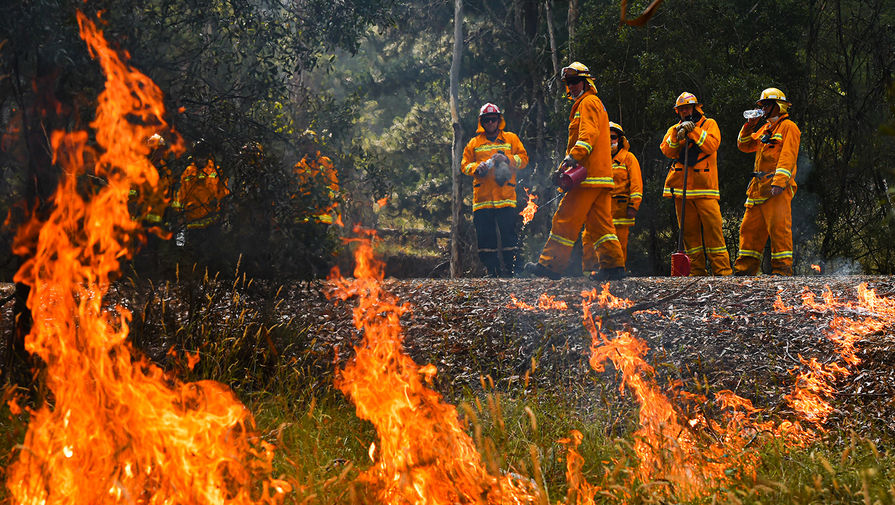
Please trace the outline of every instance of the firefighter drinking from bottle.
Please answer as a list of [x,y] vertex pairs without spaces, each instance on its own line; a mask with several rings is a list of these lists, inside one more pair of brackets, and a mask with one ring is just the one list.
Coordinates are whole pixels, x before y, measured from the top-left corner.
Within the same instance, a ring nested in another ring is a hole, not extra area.
[[778,88],[768,88],[762,92],[756,104],[762,109],[762,115],[752,114],[740,131],[737,145],[742,152],[756,152],[753,170],[753,177],[747,189],[746,209],[740,228],[739,253],[735,263],[736,275],[754,275],[758,272],[765,245],[770,237],[772,274],[779,275],[793,275],[793,251],[791,203],[797,187],[794,179],[800,142],[800,130],[793,121],[789,119],[788,110],[791,104]]
[[[518,136],[505,130],[505,121],[499,107],[487,102],[480,110],[476,136],[469,141],[464,150],[461,168],[464,173],[473,177],[473,221],[476,230],[478,253],[489,277],[512,276],[514,272],[517,244],[516,222],[518,217],[516,209],[516,173],[528,164],[528,155]],[[501,258],[504,265],[501,270]]]
[[608,114],[602,102],[597,96],[593,77],[586,66],[576,61],[569,66],[562,69],[561,76],[566,85],[568,97],[574,101],[569,118],[569,132],[566,155],[560,167],[561,170],[584,168],[583,180],[565,193],[553,217],[551,230],[537,263],[528,263],[525,267],[526,271],[535,275],[555,279],[560,278],[570,259],[572,248],[576,241],[583,225],[586,231],[593,239],[593,247],[600,267],[594,278],[598,280],[611,280],[625,278],[622,249],[613,224],[611,195],[614,185],[612,174],[612,160]]
[[[633,226],[642,198],[642,181],[640,165],[634,154],[630,152],[630,146],[621,125],[610,121],[609,125],[612,156],[612,175],[614,182],[614,188],[611,193],[612,199],[612,219],[622,250],[623,264],[626,264],[629,230]],[[594,245],[595,238],[585,230],[582,239],[582,245],[583,271],[596,275],[597,261]]]
[[[682,92],[676,100],[674,108],[680,120],[668,129],[660,145],[662,153],[673,160],[664,184],[663,197],[674,199],[678,222],[683,231],[683,240],[685,251],[691,262],[691,275],[701,276],[709,275],[709,266],[713,275],[730,275],[732,271],[722,229],[722,220],[719,203],[720,198],[717,165],[717,153],[721,140],[720,132],[717,123],[704,115],[702,105],[692,93]],[[686,184],[686,196],[684,204],[684,178],[685,162],[687,171]],[[683,222],[681,222],[682,208],[686,205]]]

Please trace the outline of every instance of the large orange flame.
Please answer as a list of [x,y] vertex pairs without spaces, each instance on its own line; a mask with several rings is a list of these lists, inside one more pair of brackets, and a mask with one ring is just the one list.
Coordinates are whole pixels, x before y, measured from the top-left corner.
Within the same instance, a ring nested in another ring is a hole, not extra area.
[[370,239],[358,241],[354,279],[340,278],[334,270],[335,296],[345,300],[357,296],[357,305],[353,310],[354,325],[364,332],[363,341],[355,348],[356,354],[337,379],[337,385],[355,404],[358,417],[373,422],[378,432],[379,444],[370,449],[375,464],[360,477],[376,491],[380,502],[390,504],[533,503],[538,495],[529,482],[506,476],[489,475],[471,437],[463,429],[455,407],[442,401],[441,396],[424,383],[433,381],[436,369],[433,365],[419,366],[404,352],[400,317],[409,310],[408,305],[399,305],[393,296],[382,289],[383,266],[374,259]]
[[[14,502],[26,504],[177,503],[240,503],[280,501],[289,485],[265,478],[271,470],[272,447],[256,437],[252,416],[227,387],[210,381],[184,384],[134,352],[126,341],[130,312],[119,306],[114,314],[102,311],[104,293],[140,226],[128,214],[127,203],[130,186],[157,183],[158,175],[147,157],[150,147],[143,141],[165,125],[161,91],[149,78],[126,65],[108,46],[101,32],[82,13],[77,13],[81,34],[107,78],[92,125],[101,152],[94,166],[89,166],[88,132],[53,132],[54,161],[63,167],[65,174],[53,199],[54,210],[45,224],[33,221],[21,229],[14,246],[19,254],[34,249],[34,255],[16,275],[16,280],[31,285],[28,303],[34,317],[33,327],[25,342],[28,351],[40,357],[46,365],[46,384],[52,394],[47,404],[33,411],[25,440],[7,474],[7,486]],[[79,176],[91,170],[106,183],[87,201],[79,190]],[[28,240],[38,236],[36,246]]]

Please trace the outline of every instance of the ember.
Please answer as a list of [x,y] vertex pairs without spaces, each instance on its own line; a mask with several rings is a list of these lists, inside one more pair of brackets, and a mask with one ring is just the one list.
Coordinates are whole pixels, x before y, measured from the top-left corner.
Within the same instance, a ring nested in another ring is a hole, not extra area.
[[[51,133],[54,161],[62,166],[64,177],[53,198],[54,210],[46,222],[30,221],[16,236],[16,251],[21,254],[33,248],[34,256],[16,273],[16,280],[31,285],[28,303],[33,315],[33,327],[25,342],[28,351],[39,356],[46,365],[46,385],[52,392],[52,402],[32,411],[24,443],[7,472],[7,486],[14,503],[279,503],[291,486],[269,477],[274,449],[255,434],[253,417],[226,386],[209,381],[184,384],[137,354],[126,341],[130,313],[120,306],[115,313],[102,312],[103,299],[120,258],[132,253],[126,247],[140,231],[126,208],[130,187],[143,183],[155,187],[159,176],[147,157],[150,151],[144,140],[166,126],[161,92],[150,79],[123,63],[91,21],[78,12],[81,35],[108,78],[92,124],[100,153],[92,153],[88,131]],[[79,177],[89,170],[105,180],[90,201],[82,199]],[[94,167],[85,160],[99,158]]]

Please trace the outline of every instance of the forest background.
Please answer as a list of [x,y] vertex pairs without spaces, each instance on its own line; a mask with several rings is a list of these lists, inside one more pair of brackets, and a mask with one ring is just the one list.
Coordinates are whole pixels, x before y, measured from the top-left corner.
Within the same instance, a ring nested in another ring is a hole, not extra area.
[[[165,167],[174,182],[194,158],[211,155],[229,189],[214,224],[180,248],[172,241],[149,240],[133,265],[149,275],[171,273],[177,264],[201,263],[230,273],[238,267],[252,276],[302,278],[324,275],[340,258],[341,240],[357,224],[396,232],[388,255],[405,258],[390,274],[447,276],[449,253],[444,237],[451,226],[451,130],[448,91],[455,5],[448,1],[205,0],[31,1],[3,0],[0,4],[0,212],[7,216],[0,241],[0,279],[10,281],[20,260],[10,252],[15,229],[36,202],[47,202],[57,177],[46,138],[49,130],[85,128],[90,123],[103,79],[78,36],[74,12],[100,13],[107,37],[129,53],[133,65],[152,78],[164,92],[171,123],[187,148],[181,157],[167,157]],[[793,222],[797,274],[819,263],[828,273],[895,273],[895,215],[892,208],[895,173],[895,5],[884,0],[783,0],[775,2],[720,0],[666,0],[643,28],[620,25],[619,2],[607,0],[491,0],[465,3],[459,101],[464,144],[474,134],[479,106],[490,101],[504,109],[508,130],[518,133],[532,159],[520,183],[548,202],[556,193],[548,178],[564,154],[569,105],[556,72],[574,59],[590,66],[611,120],[622,124],[644,172],[644,199],[629,245],[629,271],[634,275],[665,275],[677,232],[671,203],[660,197],[668,162],[657,148],[667,127],[676,121],[671,105],[682,91],[694,92],[722,131],[719,159],[722,210],[728,248],[734,257],[745,189],[751,175],[753,156],[739,152],[734,144],[744,109],[752,108],[762,88],[780,87],[794,104],[791,115],[802,131]],[[338,207],[344,228],[310,220],[329,199],[325,180],[297,177],[294,167],[303,156],[332,158],[339,177]],[[479,274],[471,222],[471,181],[464,177],[461,243],[464,276]],[[548,232],[554,206],[545,206],[523,230],[523,261],[535,258]],[[185,225],[169,210],[162,228],[175,234]],[[628,7],[638,13],[648,2],[636,1]],[[85,176],[85,186],[102,183]]]

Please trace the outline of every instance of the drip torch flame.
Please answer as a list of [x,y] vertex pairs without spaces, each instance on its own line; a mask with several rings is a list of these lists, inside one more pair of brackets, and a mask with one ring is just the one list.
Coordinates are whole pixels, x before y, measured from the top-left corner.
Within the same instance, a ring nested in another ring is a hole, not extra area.
[[821,268],[820,266],[816,264],[812,264],[811,266],[812,270],[813,270],[818,273],[821,273]]
[[527,203],[525,207],[520,213],[523,218],[523,226],[529,223],[533,218],[538,209],[536,201],[538,199],[537,195],[533,194],[529,192],[528,188],[524,188],[528,199]]
[[[290,485],[269,477],[274,448],[257,437],[252,416],[227,387],[210,381],[183,384],[138,354],[126,340],[130,314],[123,306],[110,313],[103,310],[103,297],[119,267],[119,259],[131,255],[127,247],[140,230],[126,208],[130,187],[144,184],[155,187],[159,177],[147,156],[151,150],[144,140],[166,126],[161,91],[149,78],[122,62],[92,22],[79,12],[77,16],[82,37],[107,78],[93,123],[98,152],[92,153],[87,131],[51,133],[54,162],[62,166],[63,176],[52,199],[53,211],[45,222],[33,220],[18,231],[15,245],[16,253],[34,252],[14,278],[31,286],[28,303],[33,316],[32,332],[25,339],[26,350],[40,357],[46,365],[46,386],[52,393],[52,401],[30,412],[30,421],[25,439],[11,466],[6,469],[7,486],[13,503],[44,504],[83,503],[217,503],[236,504],[280,502]],[[104,180],[89,200],[84,199],[82,175],[88,170]]]

